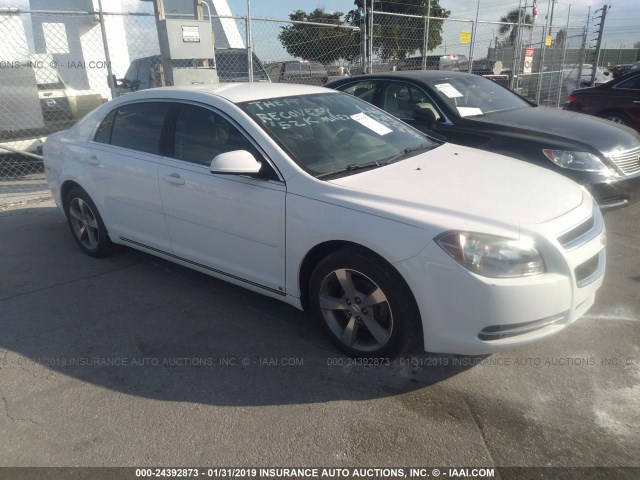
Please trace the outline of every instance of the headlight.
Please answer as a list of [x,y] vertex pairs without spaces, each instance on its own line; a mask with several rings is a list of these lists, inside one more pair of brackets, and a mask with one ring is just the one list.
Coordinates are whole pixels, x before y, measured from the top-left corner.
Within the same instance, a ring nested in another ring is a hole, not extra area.
[[533,241],[529,239],[516,240],[485,234],[465,232],[448,232],[435,239],[439,246],[445,250],[449,255],[465,267],[474,272],[487,277],[502,277],[506,278],[535,275],[545,272],[544,262]]
[[615,175],[597,156],[587,152],[578,152],[558,150],[548,149],[543,149],[543,153],[547,158],[560,167],[580,171],[604,173],[611,175]]

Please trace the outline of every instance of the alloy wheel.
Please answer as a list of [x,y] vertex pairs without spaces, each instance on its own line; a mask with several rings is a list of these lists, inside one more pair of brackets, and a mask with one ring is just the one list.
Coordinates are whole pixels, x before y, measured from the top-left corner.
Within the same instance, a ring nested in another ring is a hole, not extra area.
[[389,301],[380,287],[367,276],[355,270],[342,268],[334,270],[325,276],[321,284],[319,295],[319,303],[322,315],[331,332],[345,345],[355,350],[366,352],[381,349],[389,340],[393,330],[393,316]]

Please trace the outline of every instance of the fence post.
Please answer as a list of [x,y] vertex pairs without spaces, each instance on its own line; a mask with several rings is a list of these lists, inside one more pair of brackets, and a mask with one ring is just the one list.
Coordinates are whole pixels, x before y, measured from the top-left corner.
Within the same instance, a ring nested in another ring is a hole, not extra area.
[[423,39],[422,57],[421,62],[421,69],[424,70],[426,69],[426,60],[428,44],[428,29],[427,31],[428,25],[428,17],[424,17]]
[[424,23],[425,27],[424,28],[424,42],[422,58],[422,70],[426,70],[426,59],[428,51],[428,45],[430,22],[431,0],[428,0],[427,12],[427,16]]
[[510,89],[515,91],[519,82],[518,81],[519,72],[520,66],[520,42],[521,24],[522,4],[521,0],[520,0],[518,10],[518,21],[516,26],[517,30],[514,41],[512,44],[513,48],[512,65],[512,75]]
[[368,50],[368,73],[373,73],[373,36],[374,22],[374,18],[373,1],[370,9],[369,24],[369,28],[368,43],[369,41]]
[[251,21],[250,0],[247,0],[247,6],[246,31],[247,57],[248,75],[248,80],[251,84],[254,80],[253,75],[253,68],[252,45],[252,36],[251,27],[252,29]]
[[99,15],[99,19],[100,25],[106,64],[107,64],[108,84],[111,94],[112,99],[116,97],[116,94],[112,69],[107,37],[105,25],[102,5],[102,1],[98,0]]
[[[567,39],[567,35],[565,35],[565,38],[563,52],[561,67],[560,72],[561,70],[561,79],[562,81],[563,76],[566,59],[567,47],[568,43]],[[560,104],[560,100],[562,92],[562,82],[560,82],[560,85],[558,89],[558,97],[556,107],[558,108]],[[571,5],[569,5],[567,16],[567,23],[565,29],[566,32],[568,32],[569,20],[570,22]],[[578,78],[578,88],[580,87],[581,79],[580,75]],[[577,72],[581,75],[581,72],[582,71]]]
[[478,0],[477,4],[475,22],[470,23],[472,27],[471,30],[471,41],[469,57],[468,68],[468,72],[471,73],[472,69],[473,58],[475,43],[475,39],[477,31],[478,20],[479,14],[480,0]]
[[540,99],[542,84],[542,80],[544,65],[546,46],[545,42],[546,36],[546,25],[544,25],[542,31],[543,31],[542,35],[541,46],[539,69],[538,79],[537,83],[536,102],[538,104],[540,103]]

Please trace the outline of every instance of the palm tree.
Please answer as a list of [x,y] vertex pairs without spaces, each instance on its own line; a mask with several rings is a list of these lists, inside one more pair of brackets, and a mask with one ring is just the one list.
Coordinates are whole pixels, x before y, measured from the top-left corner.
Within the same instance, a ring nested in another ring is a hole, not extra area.
[[518,22],[520,21],[523,27],[530,29],[532,28],[534,21],[533,17],[528,13],[520,14],[519,9],[513,9],[500,18],[500,22],[505,23],[499,27],[499,33],[504,36],[509,34],[506,43],[508,45],[512,45],[514,44],[518,34]]

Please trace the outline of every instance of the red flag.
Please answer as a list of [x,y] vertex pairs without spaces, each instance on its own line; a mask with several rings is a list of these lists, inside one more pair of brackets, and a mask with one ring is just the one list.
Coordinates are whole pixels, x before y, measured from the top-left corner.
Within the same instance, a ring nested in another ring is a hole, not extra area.
[[538,15],[537,0],[533,0],[533,10],[532,10],[534,22],[536,20]]

